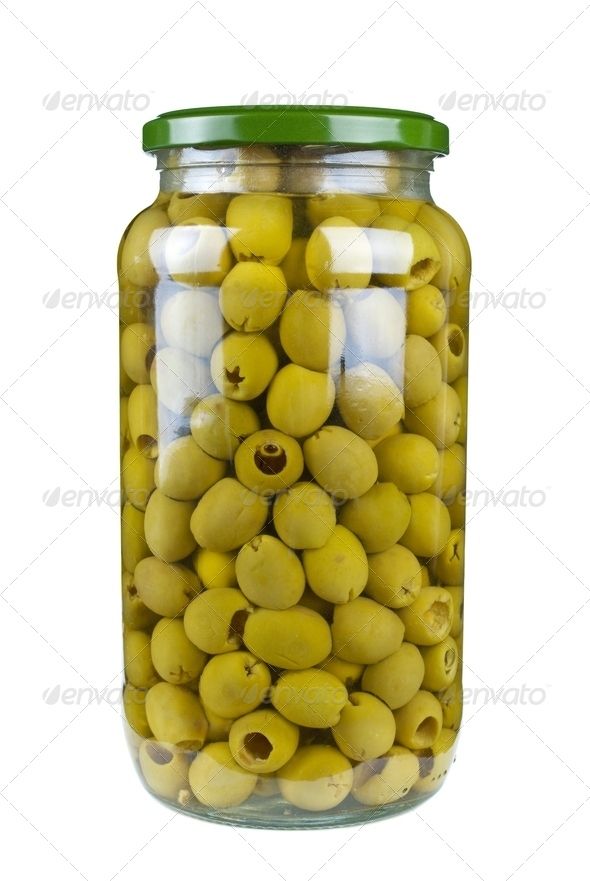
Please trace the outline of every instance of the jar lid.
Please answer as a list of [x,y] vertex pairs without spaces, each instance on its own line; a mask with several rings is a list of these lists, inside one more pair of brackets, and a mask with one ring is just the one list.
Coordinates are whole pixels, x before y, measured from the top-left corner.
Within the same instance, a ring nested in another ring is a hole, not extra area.
[[449,152],[448,127],[427,114],[395,109],[343,106],[305,105],[246,105],[197,108],[167,112],[146,123],[143,128],[143,150],[150,151],[175,147],[224,146],[257,144],[362,147],[389,150],[415,149],[444,154]]

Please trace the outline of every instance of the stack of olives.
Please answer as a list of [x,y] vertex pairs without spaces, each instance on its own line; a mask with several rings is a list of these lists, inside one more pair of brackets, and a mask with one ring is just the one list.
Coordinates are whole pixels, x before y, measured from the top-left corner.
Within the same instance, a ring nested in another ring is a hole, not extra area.
[[164,193],[132,222],[123,239],[119,260],[121,298],[122,524],[125,708],[146,785],[161,798],[196,813],[270,818],[299,811],[349,814],[420,800],[439,786],[452,760],[460,720],[464,541],[468,247],[456,222],[429,202],[343,193],[295,196],[281,192],[275,165],[267,166],[272,192]]

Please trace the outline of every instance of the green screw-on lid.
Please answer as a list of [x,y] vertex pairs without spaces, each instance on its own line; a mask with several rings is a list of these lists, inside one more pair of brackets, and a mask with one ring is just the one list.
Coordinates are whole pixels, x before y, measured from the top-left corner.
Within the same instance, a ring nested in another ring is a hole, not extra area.
[[196,108],[167,112],[146,123],[143,129],[143,148],[148,152],[172,147],[265,144],[361,147],[391,150],[409,149],[424,150],[447,155],[449,148],[447,126],[427,114],[391,109],[364,107],[309,105],[253,105]]

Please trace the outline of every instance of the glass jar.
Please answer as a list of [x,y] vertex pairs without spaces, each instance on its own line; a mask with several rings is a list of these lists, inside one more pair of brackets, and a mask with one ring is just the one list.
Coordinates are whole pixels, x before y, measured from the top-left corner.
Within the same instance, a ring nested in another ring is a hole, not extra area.
[[157,199],[130,223],[120,245],[122,561],[126,720],[133,755],[147,788],[175,809],[218,822],[272,828],[326,827],[366,822],[414,807],[439,789],[453,760],[461,713],[469,249],[459,225],[431,201],[429,182],[434,157],[448,153],[448,129],[428,115],[371,108],[268,106],[192,110],[165,114],[144,128],[144,149],[157,155],[161,184]]

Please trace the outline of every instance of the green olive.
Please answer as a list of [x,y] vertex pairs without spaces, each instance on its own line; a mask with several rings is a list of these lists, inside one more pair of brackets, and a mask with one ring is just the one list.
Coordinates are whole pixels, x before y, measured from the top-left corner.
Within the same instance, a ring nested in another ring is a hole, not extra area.
[[179,191],[172,193],[167,209],[168,216],[173,225],[193,217],[207,217],[219,223],[223,222],[230,199],[229,195],[210,192],[199,194]]
[[150,648],[150,636],[143,631],[126,630],[124,634],[124,662],[126,679],[132,685],[138,688],[148,688],[158,682],[158,675],[152,662]]
[[[419,222],[411,222],[388,215],[381,216],[373,224],[373,229],[386,230],[391,238],[389,246],[392,252],[389,256],[390,264],[384,267],[378,265],[377,269],[386,269],[377,274],[378,280],[392,287],[401,287],[411,291],[431,282],[441,266],[441,257],[435,240]],[[411,245],[409,265],[407,271],[403,264],[407,258],[407,239],[400,240],[394,233],[405,233],[411,237]],[[385,250],[387,246],[381,241],[381,250]],[[399,259],[400,267],[394,265]]]
[[135,387],[129,396],[127,412],[129,436],[136,448],[145,456],[150,459],[157,457],[158,453],[158,420],[156,395],[151,385],[142,384]]
[[419,493],[408,496],[411,510],[411,514],[408,527],[399,541],[417,556],[431,558],[441,553],[447,543],[450,533],[450,516],[446,507],[440,499],[430,493]]
[[344,217],[361,227],[368,226],[376,219],[380,212],[380,206],[378,201],[363,195],[340,193],[331,194],[321,193],[307,199],[306,206],[309,219],[313,227],[332,217]]
[[307,274],[305,263],[305,254],[307,243],[307,238],[293,238],[290,248],[281,264],[281,268],[284,274],[289,291],[295,291],[311,287],[311,283]]
[[158,489],[151,494],[145,513],[145,534],[147,544],[152,554],[159,557],[166,562],[176,562],[188,556],[195,549],[196,544],[190,529],[191,518],[194,508],[194,503],[185,501],[178,501],[168,498]]
[[161,259],[166,273],[177,282],[192,285],[219,285],[230,270],[232,263],[232,257],[227,238],[227,231],[210,218],[196,215],[181,221],[168,230],[161,243]]
[[293,292],[299,290],[306,289],[311,287],[311,283],[308,276],[305,261],[305,253],[307,245],[307,238],[297,237],[292,239],[291,247],[280,265],[285,277],[289,291]]
[[167,344],[175,349],[181,349],[195,356],[208,359],[214,346],[224,333],[224,322],[219,307],[217,298],[210,288],[184,288],[166,301],[161,311],[160,320],[163,335]]
[[121,337],[121,366],[133,383],[140,384],[149,383],[149,372],[152,360],[155,353],[155,334],[154,329],[151,325],[144,323],[135,323],[127,326],[124,330]]
[[460,528],[464,528],[466,523],[466,504],[467,500],[465,491],[463,491],[458,493],[454,501],[447,505],[447,507],[451,520],[451,525],[452,529]]
[[396,740],[404,746],[411,749],[424,749],[432,746],[439,736],[443,725],[443,715],[441,706],[436,697],[427,691],[420,690],[408,703],[395,711],[396,733]]
[[144,559],[137,564],[134,573],[134,583],[140,598],[148,608],[160,616],[172,618],[182,614],[189,602],[199,593],[201,587],[198,576],[186,567],[178,564],[170,565],[155,557],[151,556]]
[[395,745],[383,756],[357,765],[354,770],[354,778],[352,792],[353,797],[362,804],[373,807],[390,804],[401,799],[412,789],[419,777],[419,760],[414,753],[403,747]]
[[456,639],[461,636],[463,625],[463,614],[464,592],[463,586],[450,586],[446,585],[445,590],[451,595],[453,610],[452,623],[450,632],[450,636]]
[[447,688],[454,680],[457,672],[459,661],[459,653],[457,644],[452,637],[448,636],[441,642],[436,645],[422,648],[421,652],[425,666],[425,673],[422,687],[430,691],[441,691]]
[[442,374],[441,365],[436,351],[429,341],[418,335],[410,335],[406,338],[405,349],[405,368],[404,397],[407,406],[413,408],[419,407],[432,399],[439,392],[442,382]]
[[151,630],[158,619],[158,615],[145,605],[140,596],[132,574],[124,571],[122,574],[122,598],[123,620],[124,624],[132,630]]
[[221,393],[234,400],[247,401],[257,397],[267,388],[278,368],[278,357],[275,350],[266,336],[235,332],[231,332],[220,341],[213,351],[211,358],[211,372],[214,384]]
[[397,611],[405,626],[405,640],[420,646],[430,646],[439,643],[449,635],[453,619],[453,604],[451,595],[444,588],[436,587],[423,587],[416,601],[410,606]]
[[300,445],[296,440],[274,429],[267,429],[253,433],[241,443],[237,450],[234,463],[236,474],[241,483],[258,493],[263,495],[270,494],[287,488],[300,478],[304,467],[304,460]]
[[211,384],[211,379],[207,362],[181,349],[168,347],[159,349],[152,363],[150,372],[151,380],[159,402],[175,414],[188,415],[198,400],[206,396],[210,392]]
[[294,549],[319,548],[324,546],[332,534],[336,524],[336,514],[330,496],[315,483],[300,482],[295,484],[276,498],[273,508],[273,520],[276,531],[285,544]]
[[368,578],[366,588],[366,594],[373,599],[393,609],[398,609],[409,605],[414,602],[420,592],[422,585],[422,576],[420,563],[411,551],[399,544],[395,544],[390,548],[380,553],[370,555],[368,559]]
[[291,361],[310,370],[325,371],[332,365],[338,362],[343,351],[346,338],[346,325],[340,304],[331,297],[317,291],[303,290],[296,290],[287,302],[280,321],[280,337],[281,345]]
[[257,609],[248,616],[244,628],[243,639],[246,646],[251,652],[266,663],[277,668],[291,670],[302,670],[324,661],[332,650],[332,640],[329,626],[322,616],[311,610],[297,605],[285,610]]
[[446,544],[439,555],[430,564],[433,575],[444,585],[451,584],[462,584],[464,579],[465,537],[463,529],[453,529],[450,533]]
[[127,722],[133,731],[141,738],[150,738],[152,733],[148,723],[145,708],[145,703],[146,691],[127,683],[124,688],[123,693],[123,701],[124,711]]
[[420,777],[414,785],[413,790],[420,793],[429,793],[440,787],[454,759],[457,735],[456,731],[443,727],[438,738],[431,747],[417,751],[420,763]]
[[390,291],[380,288],[368,288],[357,292],[352,292],[344,301],[344,310],[347,332],[347,347],[359,360],[385,360],[395,355],[404,346],[405,326],[405,316],[403,308]]
[[413,243],[411,234],[407,230],[409,219],[403,218],[388,213],[382,214],[373,223],[368,233],[373,255],[373,272],[377,281],[391,288],[398,288],[403,287],[413,260]]
[[201,547],[216,551],[228,552],[238,548],[249,541],[263,529],[267,518],[268,508],[264,498],[248,489],[233,478],[223,478],[207,491],[199,501],[190,521],[190,527],[197,543]]
[[405,705],[419,691],[424,675],[424,662],[419,650],[415,645],[404,642],[399,649],[378,663],[367,667],[362,677],[362,689],[375,695],[385,702],[390,709],[395,710]]
[[377,461],[374,453],[366,442],[349,430],[336,425],[326,425],[303,443],[303,451],[307,468],[318,483],[331,495],[342,500],[359,497],[369,490],[377,479],[378,471]]
[[454,501],[457,495],[465,490],[466,476],[466,467],[465,448],[458,442],[446,449],[440,451],[440,470],[437,478],[429,488],[429,491],[440,497],[447,506]]
[[372,269],[372,254],[370,242],[364,230],[346,217],[332,216],[316,226],[308,241],[305,257],[307,272],[313,286],[324,293],[336,288],[366,288],[370,280]]
[[359,498],[350,500],[341,508],[340,523],[355,533],[362,543],[367,553],[376,553],[386,550],[396,544],[405,533],[410,522],[411,511],[409,499],[392,483],[376,483],[369,491]]
[[168,226],[168,218],[166,212],[158,207],[150,207],[137,215],[125,232],[120,251],[120,260],[119,273],[124,280],[141,287],[153,287],[158,279],[157,271],[154,267],[153,256],[154,247],[165,233]]
[[255,259],[277,266],[287,254],[291,245],[293,221],[292,203],[289,199],[280,195],[245,194],[236,196],[232,199],[227,210],[226,222],[230,232],[230,245],[237,260],[250,260]]
[[427,284],[408,293],[406,304],[407,328],[407,334],[417,334],[426,338],[430,337],[439,331],[445,322],[447,313],[447,309],[444,297],[440,290],[432,284]]
[[133,506],[141,511],[145,511],[150,494],[155,487],[154,472],[154,461],[145,457],[132,445],[123,456],[121,467],[121,477],[122,485],[126,498]]
[[232,725],[229,736],[229,745],[234,760],[245,769],[253,772],[266,774],[274,772],[287,763],[295,753],[299,742],[299,729],[272,709],[261,709],[237,719]]
[[155,625],[151,639],[151,652],[153,665],[161,679],[171,683],[180,685],[186,684],[200,676],[207,660],[206,654],[198,648],[187,638],[182,620],[169,618],[163,618]]
[[446,689],[438,694],[438,698],[442,708],[444,727],[457,731],[460,725],[462,716],[462,691],[459,677],[457,677],[453,683]]
[[204,591],[189,604],[184,614],[184,629],[190,642],[204,653],[217,654],[234,651],[240,647],[244,623],[250,609],[248,601],[241,591],[231,588],[215,588],[217,589]]
[[[471,262],[468,244],[462,231],[457,222],[445,212],[431,204],[424,203],[417,215],[417,222],[426,229],[435,241],[439,252],[440,265],[431,282],[441,289],[448,291],[453,299],[468,290]],[[465,323],[459,322],[463,328],[467,322],[467,314],[461,316]],[[458,316],[452,315],[451,320],[456,322]]]
[[435,396],[424,404],[412,410],[407,410],[404,419],[407,430],[425,437],[432,441],[438,449],[452,446],[457,440],[461,427],[462,416],[460,400],[455,390],[444,382]]
[[350,793],[353,780],[353,771],[349,760],[333,746],[325,745],[311,745],[300,747],[293,757],[281,770],[279,777],[279,788],[284,799],[295,806],[308,811],[326,811],[339,805]]
[[191,415],[191,432],[194,439],[205,452],[214,458],[231,460],[243,439],[259,430],[260,422],[254,410],[247,404],[231,400],[219,395],[214,395],[205,398],[198,403]]
[[280,314],[287,296],[287,284],[282,271],[279,267],[256,262],[242,262],[235,265],[225,278],[221,286],[219,296],[220,307],[226,321],[235,330],[249,333],[262,331],[271,326]]
[[119,276],[119,319],[120,323],[123,327],[137,323],[141,323],[145,320],[148,308],[152,302],[152,292],[144,286],[135,284],[125,277],[120,269]]
[[288,435],[296,438],[308,436],[320,428],[327,419],[333,407],[335,398],[335,388],[333,380],[328,374],[312,371],[295,364],[289,364],[279,370],[272,381],[268,392],[266,405],[268,417],[273,426]]
[[188,790],[189,759],[186,752],[171,744],[164,744],[152,739],[141,742],[139,749],[139,763],[142,774],[149,789],[162,798],[172,801],[178,801],[181,792]]
[[254,790],[257,780],[257,776],[241,767],[233,758],[228,743],[224,742],[208,743],[194,759],[189,770],[189,783],[194,796],[202,804],[215,809],[235,807],[247,800]]
[[365,668],[363,665],[354,663],[335,657],[330,657],[322,666],[323,670],[335,676],[349,689],[352,689],[360,680]]
[[455,324],[446,324],[437,333],[430,337],[430,342],[438,354],[442,370],[443,379],[451,384],[466,372],[467,360],[467,344],[465,335],[460,327]]
[[317,612],[327,621],[331,621],[333,610],[333,605],[320,597],[312,590],[310,588],[306,588],[298,604]]
[[339,378],[336,394],[336,402],[343,420],[348,428],[366,440],[377,438],[387,434],[397,425],[404,415],[404,406],[402,393],[386,371],[374,364],[364,363],[345,371]]
[[303,550],[303,565],[309,585],[316,594],[331,603],[346,603],[356,598],[363,590],[367,584],[368,570],[367,556],[362,545],[353,533],[341,525],[336,525],[334,531],[322,548]]
[[269,535],[258,535],[242,547],[236,559],[236,574],[239,585],[245,596],[253,603],[266,609],[283,610],[296,605],[302,597],[305,587],[305,573],[302,565],[295,552],[278,539]]
[[190,750],[201,748],[206,740],[207,728],[207,721],[198,698],[193,692],[186,687],[165,682],[160,682],[150,688],[146,697],[146,712],[149,725],[156,739],[165,743],[171,743]]
[[222,717],[212,711],[206,704],[201,701],[208,724],[207,739],[208,743],[223,741],[227,742],[231,728],[235,720]]
[[133,572],[137,564],[151,553],[145,538],[145,514],[128,503],[123,506],[121,517],[121,544],[123,568],[128,571]]
[[129,438],[128,406],[129,399],[126,395],[120,398],[120,454],[123,455],[128,444]]
[[291,722],[308,728],[331,728],[339,722],[340,714],[348,699],[348,694],[345,686],[338,678],[322,669],[313,668],[306,670],[290,671],[282,674],[271,691],[271,702],[275,709]]
[[462,416],[460,429],[457,437],[457,441],[464,446],[466,444],[467,412],[468,384],[467,376],[460,376],[452,385],[452,387],[456,393],[459,399],[460,407]]
[[353,663],[368,664],[376,664],[399,649],[402,643],[405,628],[395,612],[366,597],[358,597],[350,602],[335,607],[332,626],[333,651],[335,655]]
[[332,730],[336,744],[344,755],[355,761],[362,761],[375,758],[384,754],[393,746],[396,728],[393,713],[384,703],[373,695],[362,692],[354,692],[350,694],[349,701],[342,711],[339,722]]
[[199,685],[200,694],[204,702],[213,712],[222,717],[234,719],[253,711],[266,699],[271,683],[270,673],[266,665],[247,651],[236,651],[212,657],[204,668]]
[[236,558],[234,554],[198,548],[193,556],[193,565],[204,588],[209,589],[238,587],[238,583],[236,575]]
[[227,471],[226,463],[210,456],[196,443],[192,436],[183,436],[171,442],[161,450],[155,469],[155,483],[160,491],[170,498],[181,501],[195,500],[201,497],[211,486],[224,477]]

